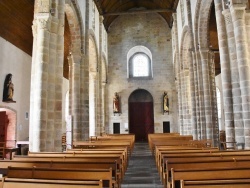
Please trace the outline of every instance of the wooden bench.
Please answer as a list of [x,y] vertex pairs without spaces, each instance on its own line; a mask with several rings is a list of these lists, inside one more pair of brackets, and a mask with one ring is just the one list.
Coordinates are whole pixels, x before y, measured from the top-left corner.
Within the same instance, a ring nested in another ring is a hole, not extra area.
[[104,157],[106,156],[92,157],[94,156],[82,157],[76,157],[78,156],[72,157],[57,157],[59,156],[52,157],[48,157],[30,156],[17,156],[19,155],[15,156],[13,161],[29,162],[40,161],[54,163],[58,161],[59,162],[69,162],[74,163],[72,162],[79,163],[89,162],[94,163],[106,163],[115,162],[117,165],[117,169],[118,173],[117,174],[119,178],[118,180],[121,181],[123,178],[125,173],[124,164],[123,164],[121,159],[120,156]]
[[104,162],[96,161],[90,161],[86,162],[78,161],[20,161],[6,160],[2,160],[4,161],[0,161],[0,174],[7,175],[7,170],[9,166],[16,167],[28,167],[57,168],[68,168],[73,169],[71,168],[80,169],[108,169],[112,168],[112,174],[113,178],[117,183],[119,186],[121,182],[121,174],[117,168],[118,166],[116,161],[108,161]]
[[164,150],[157,149],[155,156],[155,159],[157,167],[160,167],[164,160],[164,157],[170,156],[170,154],[176,154],[177,157],[179,153],[181,155],[184,153],[208,153],[215,152],[219,151],[218,148],[213,148],[195,149],[191,147],[188,147],[182,146],[182,148],[179,146],[177,150],[171,149],[172,150],[168,149]]
[[225,160],[221,159],[210,161],[203,161],[202,158],[198,161],[194,162],[189,162],[185,161],[181,162],[172,162],[166,161],[166,169],[164,169],[163,179],[164,183],[164,185],[167,185],[169,182],[169,177],[173,176],[171,175],[173,174],[169,173],[171,170],[172,169],[176,170],[180,169],[191,170],[199,169],[214,168],[231,168],[229,167],[242,168],[246,167],[250,168],[250,158],[248,159],[237,160],[237,162],[234,158]]
[[177,135],[173,135],[171,136],[164,136],[152,137],[151,135],[149,142],[149,146],[152,153],[154,153],[154,147],[158,145],[179,145],[183,144],[188,145],[184,142],[188,140],[193,140],[193,136],[191,135],[187,135],[181,136]]
[[105,141],[77,141],[73,142],[73,148],[103,148],[118,147],[116,146],[123,147],[127,147],[127,148],[130,154],[131,152],[132,154],[132,147],[134,146],[132,146],[130,141],[125,141],[115,142],[111,140],[107,141],[107,140]]
[[180,181],[183,180],[222,180],[241,179],[250,179],[250,168],[241,168],[231,167],[229,168],[217,168],[195,169],[189,170],[191,169],[171,169],[171,178],[172,188],[179,187],[180,185]]
[[49,152],[37,152],[39,153],[32,152],[34,153],[30,153],[28,157],[46,157],[53,159],[51,158],[58,157],[79,157],[77,158],[84,157],[102,157],[100,158],[107,157],[119,157],[121,161],[121,168],[120,168],[122,173],[124,174],[126,169],[127,169],[127,165],[128,163],[127,159],[125,155],[119,152],[117,153],[107,153],[103,152],[95,153],[81,153],[75,152],[76,153],[71,153],[63,152],[65,153]]
[[71,188],[101,188],[103,187],[102,180],[98,181],[77,181],[61,180],[53,181],[55,180],[33,179],[28,179],[10,178],[2,178],[2,180],[0,183],[1,188],[27,188],[31,187],[42,188],[60,188],[64,187]]
[[230,160],[234,159],[235,161],[242,160],[248,160],[250,157],[250,153],[246,151],[247,152],[242,152],[235,152],[229,153],[231,152],[205,153],[207,152],[201,153],[178,153],[172,154],[174,153],[166,154],[165,154],[161,157],[163,157],[161,164],[157,164],[160,166],[157,166],[158,170],[160,174],[161,179],[164,179],[164,173],[166,170],[166,161],[168,161],[168,163],[177,163],[179,162],[188,163],[200,161],[202,160],[203,162],[207,161],[207,162],[219,160]]
[[57,168],[59,169],[51,168],[31,168],[25,167],[27,168],[21,167],[8,167],[8,171],[7,176],[9,178],[14,178],[35,179],[39,179],[60,180],[75,180],[86,181],[84,180],[91,181],[98,181],[102,180],[103,182],[103,186],[106,187],[113,188],[113,184],[115,188],[118,185],[114,185],[115,183],[112,178],[112,169],[73,169]]
[[235,179],[233,180],[212,180],[188,181],[181,180],[181,188],[201,188],[199,187],[206,188],[249,188],[250,183],[250,179]]

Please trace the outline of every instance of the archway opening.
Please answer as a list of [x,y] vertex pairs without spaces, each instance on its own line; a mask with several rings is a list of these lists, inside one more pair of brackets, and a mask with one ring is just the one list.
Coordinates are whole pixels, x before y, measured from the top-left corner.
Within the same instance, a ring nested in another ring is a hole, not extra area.
[[139,90],[136,90],[130,95],[129,100],[129,133],[131,133],[135,134],[135,140],[138,141],[147,141],[148,135],[150,133],[154,133],[154,121],[153,102],[153,98],[151,94],[147,91],[143,89],[137,89]]

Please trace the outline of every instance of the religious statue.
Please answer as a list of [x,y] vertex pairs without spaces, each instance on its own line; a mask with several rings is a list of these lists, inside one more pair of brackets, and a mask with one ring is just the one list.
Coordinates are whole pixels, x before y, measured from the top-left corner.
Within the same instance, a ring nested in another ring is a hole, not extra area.
[[8,74],[5,79],[4,84],[3,96],[2,101],[5,102],[16,102],[13,100],[14,90],[14,84],[12,82],[12,74]]
[[169,113],[169,100],[167,92],[164,92],[163,99],[163,112],[166,113],[166,112]]
[[119,97],[117,92],[115,92],[115,94],[113,98],[113,112],[115,113],[119,113],[120,112],[119,107]]

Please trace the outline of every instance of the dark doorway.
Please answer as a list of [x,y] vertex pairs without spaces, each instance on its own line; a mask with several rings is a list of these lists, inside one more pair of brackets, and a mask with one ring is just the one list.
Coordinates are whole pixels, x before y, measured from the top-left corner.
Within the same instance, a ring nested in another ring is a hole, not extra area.
[[170,133],[170,122],[163,122],[163,133]]
[[140,89],[135,91],[130,95],[129,100],[129,133],[131,133],[135,134],[135,140],[138,141],[147,141],[147,135],[150,133],[154,133],[154,121],[153,104],[153,100],[152,96],[149,92],[145,90]]
[[5,111],[1,111],[0,114],[0,142],[6,142],[7,130],[8,121],[8,117]]
[[116,134],[120,134],[120,123],[113,123],[113,133]]

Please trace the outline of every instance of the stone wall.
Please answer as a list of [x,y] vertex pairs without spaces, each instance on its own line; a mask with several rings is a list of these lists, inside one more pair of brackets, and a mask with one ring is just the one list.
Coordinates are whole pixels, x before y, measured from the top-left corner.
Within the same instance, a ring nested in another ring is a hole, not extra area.
[[[175,80],[174,75],[174,71],[172,59],[172,52],[171,31],[167,24],[159,14],[154,13],[152,14],[143,14],[120,16],[113,22],[108,31],[108,46],[109,52],[108,77],[106,105],[107,110],[106,113],[107,118],[106,127],[106,131],[113,134],[113,123],[120,123],[121,133],[129,133],[125,130],[128,126],[128,99],[131,93],[137,89],[144,89],[151,93],[153,97],[154,115],[155,132],[163,132],[163,121],[170,121],[170,128],[171,132],[178,132],[177,107],[177,95],[174,84]],[[149,49],[152,54],[153,79],[149,80],[132,80],[127,78],[127,55],[130,49],[136,46],[143,46]],[[120,116],[113,114],[113,96],[116,91],[121,98],[121,112]],[[167,91],[170,101],[170,114],[163,114],[162,105],[162,99],[164,91]]]

